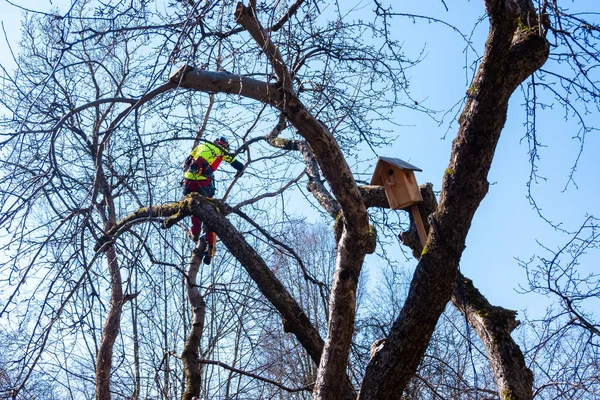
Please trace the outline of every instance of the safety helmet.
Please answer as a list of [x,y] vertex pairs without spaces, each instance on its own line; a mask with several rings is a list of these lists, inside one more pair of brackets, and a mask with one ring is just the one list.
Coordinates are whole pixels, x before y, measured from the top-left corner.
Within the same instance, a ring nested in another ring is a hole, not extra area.
[[215,144],[224,148],[225,150],[229,150],[229,145],[228,140],[224,137],[220,137],[214,141]]

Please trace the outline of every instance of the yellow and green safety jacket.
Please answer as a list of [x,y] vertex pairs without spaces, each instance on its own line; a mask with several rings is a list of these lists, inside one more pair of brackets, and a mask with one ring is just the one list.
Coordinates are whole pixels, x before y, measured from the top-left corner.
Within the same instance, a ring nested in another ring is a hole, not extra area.
[[[212,179],[213,172],[217,169],[223,160],[231,164],[236,170],[241,171],[243,168],[243,164],[237,160],[222,147],[210,142],[206,142],[199,145],[193,149],[188,160],[190,160],[187,170],[184,174],[184,178],[188,180],[203,180]],[[198,168],[197,172],[192,172],[189,167],[194,163]]]

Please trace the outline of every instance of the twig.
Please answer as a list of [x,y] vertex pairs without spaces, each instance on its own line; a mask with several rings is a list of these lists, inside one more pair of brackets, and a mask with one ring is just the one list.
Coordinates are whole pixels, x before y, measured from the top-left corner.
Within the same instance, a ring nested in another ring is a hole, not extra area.
[[280,383],[253,373],[241,370],[228,365],[222,362],[213,360],[201,359],[200,358],[199,363],[203,364],[214,365],[219,366],[228,370],[268,383],[275,385],[281,389],[291,393],[305,391],[311,392],[314,385],[314,383],[309,384],[303,387],[295,388],[290,388]]

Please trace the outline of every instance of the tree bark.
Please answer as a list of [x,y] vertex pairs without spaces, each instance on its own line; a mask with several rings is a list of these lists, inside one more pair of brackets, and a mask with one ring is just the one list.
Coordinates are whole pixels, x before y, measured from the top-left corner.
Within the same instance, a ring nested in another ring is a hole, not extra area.
[[[306,314],[268,267],[264,261],[224,215],[219,211],[215,205],[225,208],[218,200],[213,199],[209,200],[193,193],[179,203],[175,210],[180,211],[174,218],[167,221],[166,225],[170,226],[181,218],[187,215],[195,215],[202,219],[203,223],[207,225],[208,229],[215,232],[223,243],[240,263],[254,281],[261,292],[281,314],[284,331],[293,333],[306,350],[315,363],[319,362],[323,347],[323,341]],[[229,211],[223,209],[225,214]]]
[[486,348],[497,386],[499,395],[502,400],[510,400],[514,399],[529,400],[533,399],[533,373],[526,365],[523,355],[519,347],[509,334],[519,325],[515,311],[491,305],[487,300],[473,285],[472,281],[459,273],[452,299],[453,304],[465,315],[469,323],[478,334]]
[[199,290],[196,281],[197,276],[202,258],[202,252],[195,248],[192,252],[192,256],[188,266],[186,281],[186,286],[189,300],[192,311],[192,322],[188,336],[181,355],[185,379],[185,390],[182,395],[182,400],[191,400],[195,396],[199,396],[201,388],[202,378],[200,369],[199,350],[200,342],[202,338],[204,328],[206,307],[204,299]]
[[433,226],[413,277],[406,302],[384,345],[379,347],[368,364],[359,396],[360,399],[398,399],[414,374],[426,349],[438,319],[453,292],[454,284],[458,277],[458,265],[468,231],[475,212],[488,190],[487,176],[498,140],[506,119],[509,98],[518,85],[545,62],[548,55],[548,42],[531,30],[525,32],[517,31],[517,21],[520,11],[515,2],[500,0],[488,0],[486,6],[490,19],[490,29],[483,59],[470,89],[464,110],[459,120],[460,128],[454,142],[449,166],[444,177],[439,205],[432,218]]
[[[523,80],[542,65],[548,55],[548,42],[531,29],[516,30],[520,8],[511,0],[490,0],[485,3],[491,22],[486,50],[459,122],[460,128],[453,145],[450,164],[445,174],[439,206],[433,218],[435,224],[414,275],[407,301],[384,346],[376,352],[368,366],[361,391],[361,398],[398,398],[416,370],[440,315],[451,296],[458,273],[457,267],[474,213],[488,190],[487,176],[499,136],[506,119],[509,96]],[[315,391],[317,398],[336,398],[344,380],[340,375],[347,362],[346,344],[353,330],[356,284],[347,284],[348,280],[358,279],[363,258],[369,248],[368,216],[359,191],[341,151],[331,133],[310,114],[296,96],[280,84],[269,84],[230,74],[184,69],[177,78],[177,84],[190,89],[240,94],[277,107],[309,144],[341,210],[339,218],[343,225],[331,301],[330,320],[343,315],[340,325],[331,324]],[[288,316],[293,307],[269,286],[274,280],[265,274],[268,270],[248,246],[242,251],[235,249],[235,240],[219,232],[219,224],[212,226],[229,248],[244,265],[260,266],[249,270],[253,278],[282,314]],[[304,336],[299,327],[309,325],[307,317],[292,317],[297,336],[315,360],[321,355],[314,335]],[[271,63],[277,62],[276,53],[270,52]],[[347,245],[352,240],[353,248]]]
[[124,299],[123,295],[121,274],[114,245],[109,244],[106,249],[107,262],[111,280],[111,297],[109,311],[103,329],[101,341],[97,356],[96,365],[96,400],[110,400],[111,396],[110,391],[110,377],[112,362],[113,347],[120,330],[120,318]]
[[315,119],[295,96],[288,96],[282,111],[289,121],[308,142],[341,210],[338,220],[343,222],[343,233],[338,245],[330,302],[328,333],[315,384],[313,399],[340,399],[347,390],[346,368],[350,346],[354,330],[357,285],[365,255],[369,252],[371,245],[368,215],[359,190],[351,171],[334,137],[325,126]]
[[321,358],[317,375],[317,380],[313,392],[313,399],[340,399],[345,390],[344,386],[349,352],[354,330],[356,302],[356,293],[359,276],[366,252],[360,248],[357,252],[352,246],[358,241],[345,228],[338,243],[338,250],[331,295],[329,305],[328,333],[323,354]]

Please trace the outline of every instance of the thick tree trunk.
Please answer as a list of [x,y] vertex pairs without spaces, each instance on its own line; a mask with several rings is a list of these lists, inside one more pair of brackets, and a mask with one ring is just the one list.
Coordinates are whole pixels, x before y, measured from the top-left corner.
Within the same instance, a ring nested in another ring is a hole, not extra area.
[[346,388],[344,387],[348,357],[354,331],[354,327],[356,303],[356,293],[359,276],[366,252],[362,250],[355,251],[355,240],[345,229],[338,243],[338,249],[332,289],[329,305],[328,333],[323,354],[321,358],[317,375],[317,379],[313,393],[313,399],[340,399]]
[[384,345],[376,351],[367,368],[359,399],[399,399],[416,370],[426,349],[438,319],[446,304],[450,300],[458,274],[458,265],[473,216],[488,189],[487,176],[498,140],[506,119],[509,98],[518,85],[545,62],[548,54],[548,45],[545,39],[538,36],[531,29],[526,32],[517,32],[517,19],[520,11],[515,2],[502,0],[490,0],[485,3],[491,22],[485,54],[469,92],[469,96],[459,122],[460,128],[453,145],[450,163],[444,178],[439,205],[432,219],[433,227],[411,283],[407,300]]
[[186,286],[189,300],[192,310],[192,322],[189,334],[184,346],[181,357],[184,371],[186,388],[182,396],[182,400],[190,400],[195,396],[199,396],[201,388],[202,379],[199,358],[199,349],[200,343],[203,333],[205,318],[205,302],[197,286],[196,280],[202,258],[202,249],[194,248],[188,267],[186,281]]
[[323,174],[327,181],[336,200],[340,206],[341,212],[338,218],[343,224],[342,238],[338,243],[338,249],[330,302],[328,333],[325,344],[323,355],[320,361],[313,398],[338,400],[349,391],[346,369],[354,328],[357,284],[365,255],[371,250],[372,245],[366,209],[351,171],[336,141],[327,128],[313,117],[296,97],[288,94],[282,108],[283,113],[289,121],[307,141]]

